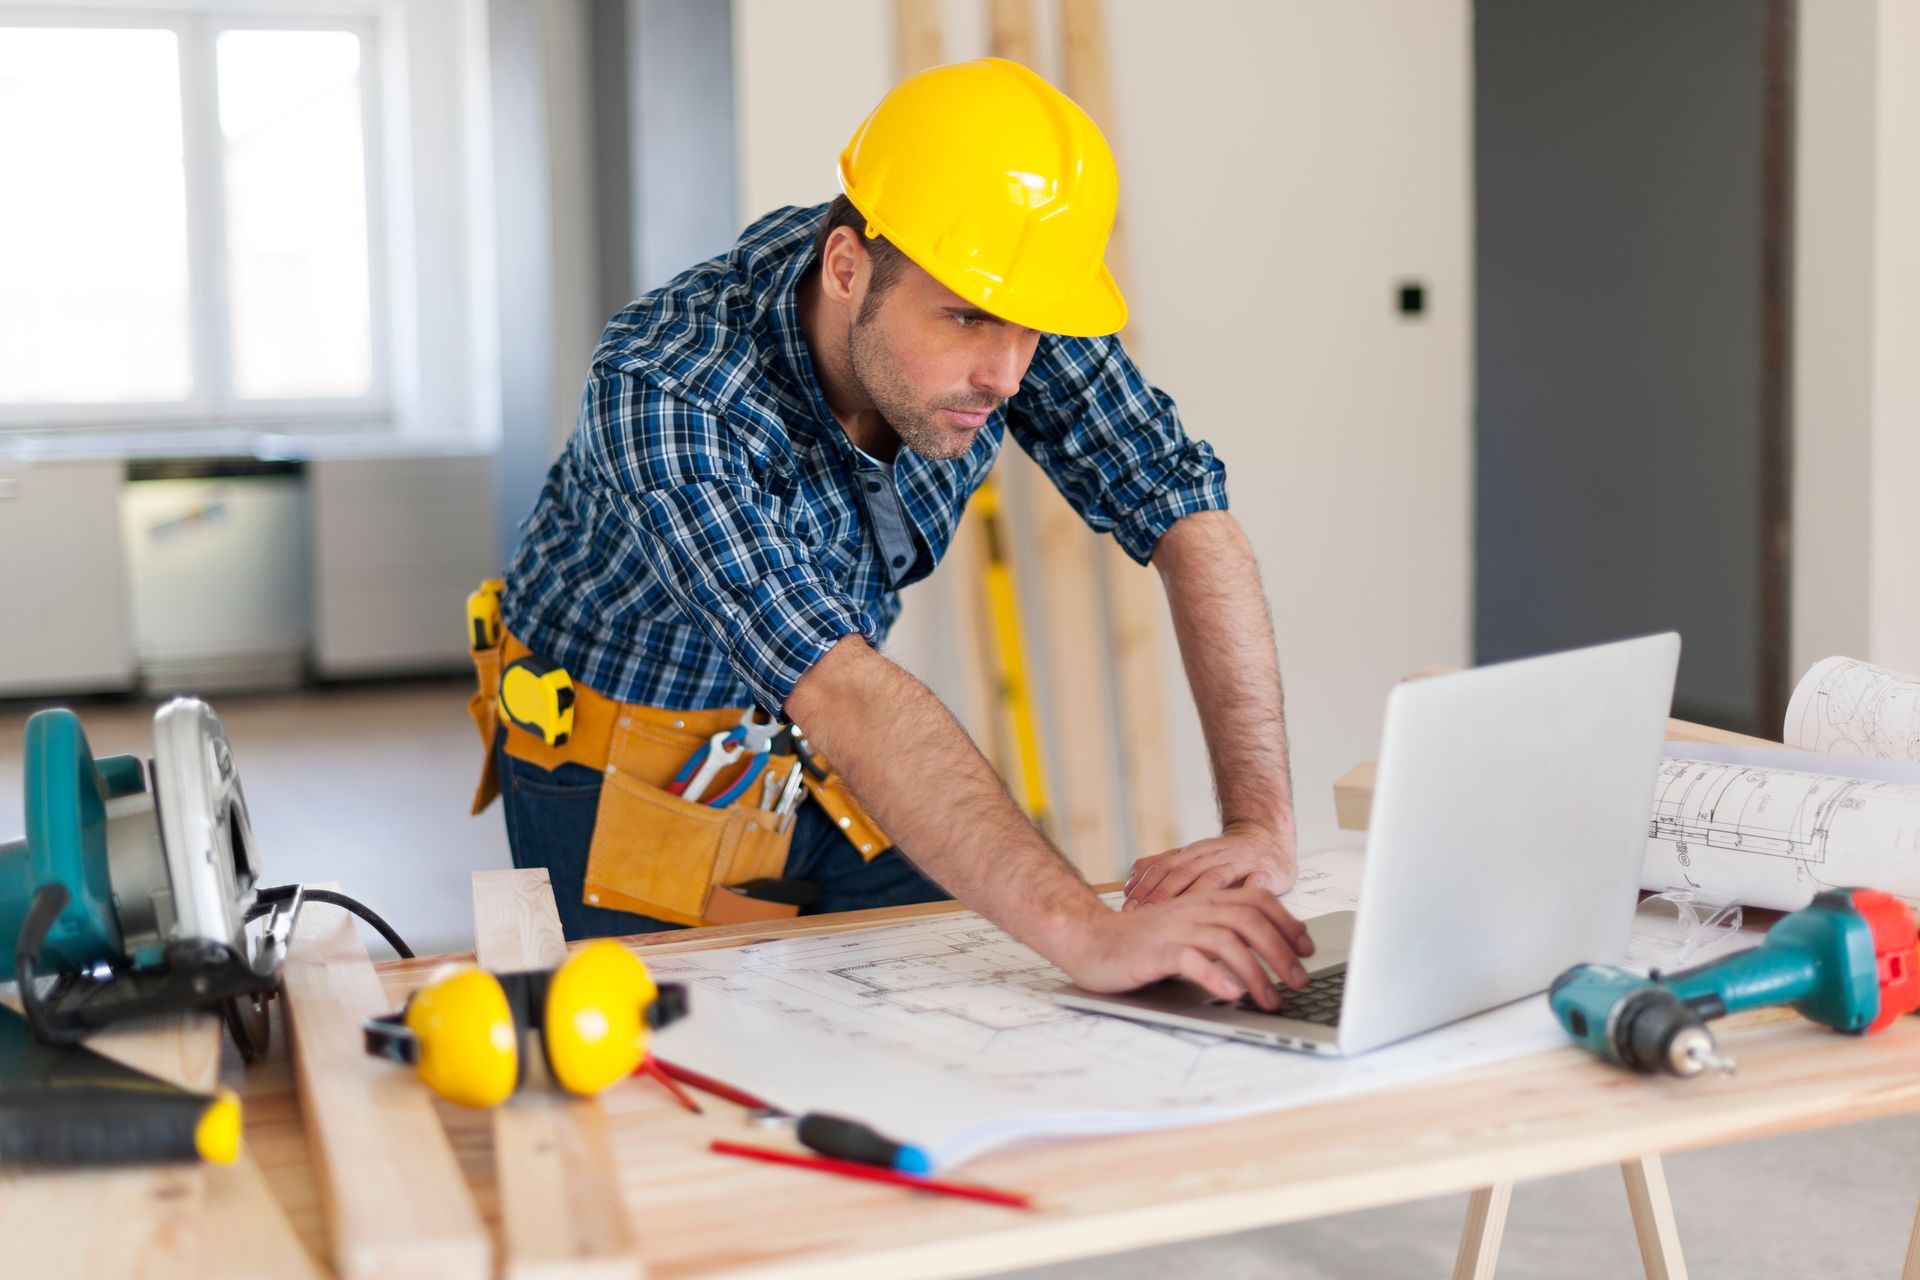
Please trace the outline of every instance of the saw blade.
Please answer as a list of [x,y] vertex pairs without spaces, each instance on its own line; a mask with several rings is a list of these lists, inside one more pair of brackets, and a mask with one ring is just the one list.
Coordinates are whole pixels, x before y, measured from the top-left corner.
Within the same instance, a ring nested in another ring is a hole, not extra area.
[[254,904],[259,865],[249,816],[226,732],[211,708],[199,699],[184,697],[167,702],[155,715],[154,772],[161,840],[174,899],[175,928],[170,941],[197,939],[222,943],[246,955],[246,912]]

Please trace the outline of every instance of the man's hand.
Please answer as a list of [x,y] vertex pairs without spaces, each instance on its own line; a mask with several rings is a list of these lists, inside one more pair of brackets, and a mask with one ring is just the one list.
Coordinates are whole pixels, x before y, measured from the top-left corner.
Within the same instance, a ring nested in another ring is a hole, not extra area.
[[1145,911],[1107,913],[1086,923],[1060,962],[1074,982],[1090,991],[1111,992],[1130,990],[1167,977],[1185,977],[1221,999],[1234,1000],[1249,994],[1262,1009],[1279,1009],[1282,996],[1258,963],[1262,959],[1290,988],[1304,987],[1309,979],[1297,960],[1314,950],[1305,925],[1293,917],[1264,889],[1245,888],[1194,893]]
[[1137,860],[1126,885],[1124,908],[1131,909],[1206,890],[1246,887],[1261,890],[1276,896],[1291,888],[1298,874],[1294,832],[1290,824],[1277,832],[1253,823],[1229,823],[1222,835]]

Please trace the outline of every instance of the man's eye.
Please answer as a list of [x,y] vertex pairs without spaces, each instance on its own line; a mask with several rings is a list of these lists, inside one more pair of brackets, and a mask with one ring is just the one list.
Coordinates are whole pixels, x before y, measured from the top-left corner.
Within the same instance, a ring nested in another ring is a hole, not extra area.
[[973,327],[979,323],[979,317],[974,316],[963,313],[953,313],[952,318],[957,325],[962,328]]

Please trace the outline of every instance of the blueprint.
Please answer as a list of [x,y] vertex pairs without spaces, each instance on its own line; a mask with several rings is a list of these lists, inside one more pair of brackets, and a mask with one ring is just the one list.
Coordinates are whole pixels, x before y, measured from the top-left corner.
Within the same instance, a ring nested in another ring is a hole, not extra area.
[[[856,1117],[950,1165],[997,1146],[1038,1137],[1137,1131],[1281,1109],[1565,1044],[1542,998],[1528,999],[1352,1060],[1322,1058],[1060,1008],[1047,993],[1064,975],[978,915],[966,912],[876,929],[648,958],[655,975],[689,984],[693,1015],[663,1035],[659,1052],[672,1061],[727,1081],[791,1111],[819,1110]],[[1357,850],[1303,854],[1298,885],[1283,901],[1302,919],[1354,906],[1360,881]]]
[[1649,889],[1696,887],[1751,905],[1787,910],[1805,907],[1817,892],[1830,887],[1863,886],[1894,892],[1920,908],[1920,781],[1884,781],[1783,768],[1753,767],[1729,760],[1668,758],[1657,777],[1642,884]]
[[1854,659],[1831,656],[1814,665],[1796,687],[1788,707],[1782,740],[1790,745],[1825,754],[1920,760],[1920,680]]

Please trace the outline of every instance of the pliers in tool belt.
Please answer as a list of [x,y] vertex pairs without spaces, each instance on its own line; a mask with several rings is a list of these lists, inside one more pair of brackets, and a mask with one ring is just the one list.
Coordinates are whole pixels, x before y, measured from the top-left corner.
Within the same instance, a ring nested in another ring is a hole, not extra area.
[[717,808],[728,807],[743,794],[769,763],[772,743],[782,726],[776,721],[761,722],[750,707],[737,726],[717,732],[691,756],[668,784],[665,790],[697,803],[721,772],[745,756],[751,757],[743,771],[727,789],[705,803]]

